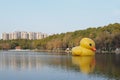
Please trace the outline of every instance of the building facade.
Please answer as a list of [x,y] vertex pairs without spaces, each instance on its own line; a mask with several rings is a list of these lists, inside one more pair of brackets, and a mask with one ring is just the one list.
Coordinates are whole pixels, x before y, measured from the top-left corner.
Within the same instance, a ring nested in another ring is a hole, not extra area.
[[2,39],[5,40],[9,40],[9,34],[7,33],[2,33]]
[[21,39],[28,39],[28,33],[26,32],[21,32]]
[[2,33],[2,38],[3,40],[7,40],[20,39],[27,39],[31,40],[42,39],[48,37],[48,35],[44,33],[38,32],[29,32],[21,31],[23,32],[18,31],[14,31],[16,32],[8,33]]

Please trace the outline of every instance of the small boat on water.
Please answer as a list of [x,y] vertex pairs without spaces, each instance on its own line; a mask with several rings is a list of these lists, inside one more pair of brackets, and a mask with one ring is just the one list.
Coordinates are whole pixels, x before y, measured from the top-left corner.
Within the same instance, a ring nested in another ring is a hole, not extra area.
[[116,54],[120,54],[120,48],[116,48],[115,52]]
[[26,51],[32,51],[29,49],[12,49],[7,51],[21,51],[19,52]]

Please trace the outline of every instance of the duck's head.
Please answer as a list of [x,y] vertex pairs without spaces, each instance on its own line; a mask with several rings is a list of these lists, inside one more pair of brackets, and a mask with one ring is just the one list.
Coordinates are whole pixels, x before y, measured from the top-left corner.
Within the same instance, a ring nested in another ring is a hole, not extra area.
[[94,51],[96,51],[95,44],[95,43],[92,39],[88,38],[83,38],[80,42],[80,46],[91,50]]

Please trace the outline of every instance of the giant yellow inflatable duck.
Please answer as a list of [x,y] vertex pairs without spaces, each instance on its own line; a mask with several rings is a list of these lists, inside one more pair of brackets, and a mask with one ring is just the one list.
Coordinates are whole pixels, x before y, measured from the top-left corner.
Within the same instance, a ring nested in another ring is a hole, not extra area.
[[72,55],[82,56],[86,56],[95,55],[96,48],[95,47],[95,43],[92,39],[88,38],[83,38],[80,42],[80,46],[74,47],[72,49]]

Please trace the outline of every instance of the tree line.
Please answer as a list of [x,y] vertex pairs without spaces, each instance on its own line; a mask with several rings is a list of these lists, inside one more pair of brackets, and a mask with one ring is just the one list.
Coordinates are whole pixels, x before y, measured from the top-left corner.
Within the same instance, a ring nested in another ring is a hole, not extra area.
[[94,40],[96,44],[96,48],[102,50],[115,50],[116,48],[120,48],[120,24],[118,23],[113,23],[115,24],[110,24],[105,26],[101,26],[96,28],[88,28],[84,30],[79,30],[72,32],[68,32],[59,34],[55,34],[43,39],[37,40],[29,40],[25,39],[9,40],[0,40],[0,49],[7,49],[5,50],[11,49],[15,49],[16,46],[21,46],[22,49],[30,49],[47,50],[51,50],[58,49],[65,50],[67,48],[71,48],[75,46],[78,46],[80,41],[83,37],[88,37]]

